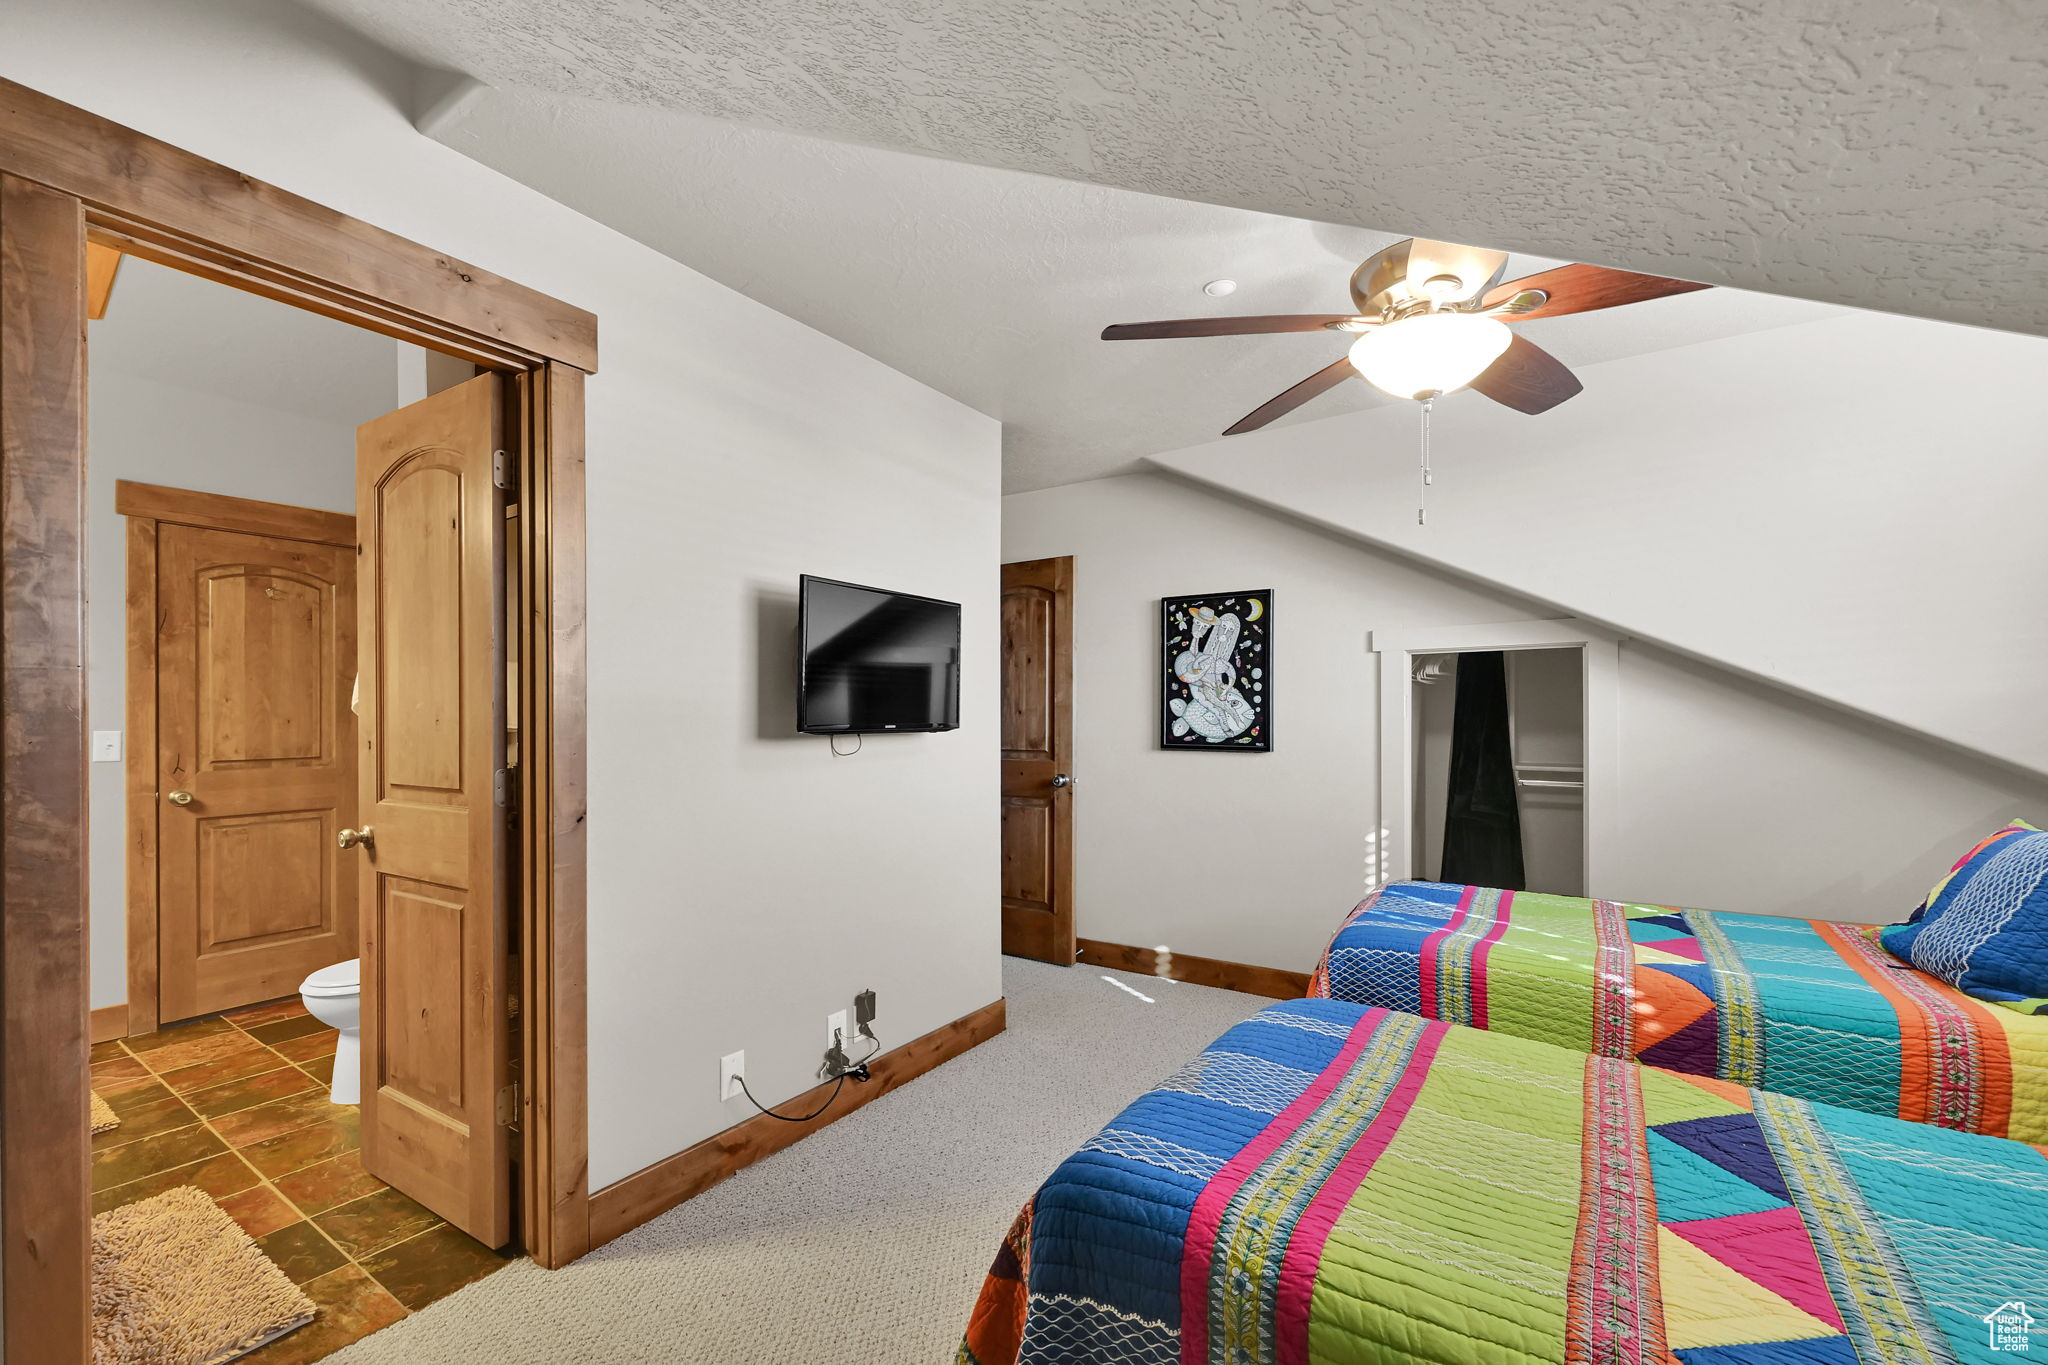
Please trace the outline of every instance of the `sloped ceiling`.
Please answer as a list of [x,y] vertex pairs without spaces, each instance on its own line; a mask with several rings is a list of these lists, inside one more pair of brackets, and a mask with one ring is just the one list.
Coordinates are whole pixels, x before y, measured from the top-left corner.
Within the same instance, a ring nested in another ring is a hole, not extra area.
[[[1356,264],[1395,236],[960,163],[703,118],[523,90],[491,90],[434,130],[443,142],[1004,422],[1005,490],[1015,492],[1127,471],[1143,456],[1210,440],[1250,409],[1343,353],[1345,338],[1314,334],[1108,344],[1097,339],[1105,323],[1175,316],[1349,310],[1345,281]],[[1575,366],[1838,314],[1824,304],[1712,289],[1613,311],[1521,324],[1529,336]],[[1312,420],[1391,401],[1353,381],[1307,405],[1291,420]],[[1200,286],[1220,276],[1239,282],[1234,295],[1212,299]],[[1515,275],[1546,269],[1556,261],[1524,256],[1510,262]],[[790,401],[802,402],[802,376],[788,376]]]
[[2036,0],[1790,0],[1786,3],[1682,4],[1656,0],[1385,0],[1378,4],[1238,3],[1228,0],[1014,3],[1009,0],[584,0],[317,0],[321,7],[415,58],[492,84],[739,121],[1317,221],[1434,236],[1819,300],[2048,334],[2048,64],[2048,29]]
[[[2048,335],[2048,32],[2031,0],[1820,0],[1700,6],[1653,0],[1389,0],[1380,4],[926,0],[798,0],[772,5],[677,0],[307,0],[423,68],[471,74],[493,89],[436,133],[447,143],[1004,420],[1012,490],[1111,472],[1148,453],[1185,473],[1276,500],[1282,447],[1302,446],[1308,470],[1342,467],[1288,509],[1338,524],[1388,480],[1412,478],[1412,425],[1392,410],[1354,412],[1172,456],[1320,361],[1316,336],[1110,347],[1089,340],[1106,320],[1329,307],[1326,279],[1393,235],[1433,235],[1521,252],[1517,271],[1576,259],[1739,287],[1530,327],[1532,336],[1594,373],[1562,426],[1486,410],[1499,459],[1632,406],[1615,458],[1642,464],[1643,441],[1673,421],[1657,389],[1604,381],[1654,362],[1697,401],[1691,424],[1710,438],[1737,395],[1750,421],[1802,402],[1797,364],[1698,373],[1689,356],[1742,338],[1767,353],[1790,332],[1845,327],[1870,363],[1839,375],[1863,421],[1883,424],[1900,389],[1994,394],[2001,423],[2034,391],[2011,374],[1937,378],[1940,324],[1828,315],[1844,305]],[[1809,590],[1836,584],[1842,566],[1749,505],[1705,511],[1641,470],[1692,532],[1764,543],[1754,604],[1726,591],[1714,548],[1673,563],[1653,515],[1629,524],[1609,482],[1525,460],[1519,476],[1572,495],[1575,516],[1635,525],[1645,544],[1634,558],[1595,557],[1595,577],[1542,595],[1652,640],[1700,636],[1685,614],[1705,602],[1761,611],[1790,633],[1813,615]],[[1900,635],[1874,629],[1868,650],[1821,660],[1702,639],[1688,653],[2030,768],[2044,751],[1954,712],[1982,699],[1947,685],[1939,651],[1919,648],[1914,670],[1893,669]],[[1845,481],[1874,511],[1850,523],[1841,497],[1820,501],[1861,552],[1894,553],[1942,497],[1924,485],[1954,431],[1937,420],[1894,478],[1874,477],[1839,431],[1820,429],[1754,483],[1766,498],[1787,478]],[[2003,428],[1979,453],[2028,465],[2036,423]],[[1609,578],[1646,582],[1656,610],[1597,609]],[[1966,530],[1956,541],[1960,569],[1996,562]],[[1468,575],[1475,562],[1439,543],[1414,552]],[[1247,286],[1220,303],[1196,292],[1217,274]],[[1690,460],[1689,477],[1732,491],[1712,460]],[[1880,617],[1895,604],[1872,592],[1851,604]],[[1497,580],[1526,592],[1527,566],[1507,565]],[[1372,397],[1353,385],[1319,416]],[[1412,488],[1378,497],[1405,519]],[[1349,439],[1399,422],[1397,440]],[[1358,455],[1399,446],[1399,465]],[[1462,424],[1445,411],[1446,457]],[[1938,609],[1948,586],[1920,584]]]

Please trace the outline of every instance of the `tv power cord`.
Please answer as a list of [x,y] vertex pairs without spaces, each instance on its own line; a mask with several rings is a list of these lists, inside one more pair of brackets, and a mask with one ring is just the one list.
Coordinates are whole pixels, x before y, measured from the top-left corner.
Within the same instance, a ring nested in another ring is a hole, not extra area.
[[837,1099],[847,1079],[851,1078],[860,1084],[872,1080],[868,1064],[881,1050],[881,1045],[868,1024],[862,1022],[857,1031],[875,1045],[857,1064],[847,1057],[837,1036],[828,1051],[820,1073],[834,1080],[833,1089],[824,1102],[810,1114],[799,1117],[782,1114],[760,1104],[751,1094],[743,1075],[737,1078],[743,1093],[759,1112],[771,1118],[790,1123],[807,1123],[823,1115]]

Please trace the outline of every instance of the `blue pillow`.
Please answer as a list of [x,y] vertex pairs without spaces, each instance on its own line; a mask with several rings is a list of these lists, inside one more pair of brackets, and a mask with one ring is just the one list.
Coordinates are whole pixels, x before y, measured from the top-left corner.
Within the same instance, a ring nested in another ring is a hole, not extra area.
[[1910,922],[1881,929],[1880,941],[1893,955],[1973,996],[2030,1013],[2048,1012],[2048,834],[2018,820],[1977,844],[1934,889]]

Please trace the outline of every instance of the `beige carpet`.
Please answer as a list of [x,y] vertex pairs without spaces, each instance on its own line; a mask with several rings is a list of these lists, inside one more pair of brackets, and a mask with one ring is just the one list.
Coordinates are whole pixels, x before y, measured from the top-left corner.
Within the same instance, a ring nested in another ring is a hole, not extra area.
[[119,1127],[119,1118],[105,1100],[95,1092],[90,1092],[90,1132],[95,1136]]
[[521,1261],[329,1358],[332,1365],[903,1365],[949,1365],[988,1263],[1018,1209],[1052,1168],[1135,1096],[1173,1071],[1221,1031],[1269,1002],[1260,998],[1117,973],[1115,986],[1102,971],[1005,960],[1008,1032],[561,1271],[549,1273]]
[[203,1190],[186,1186],[100,1214],[92,1222],[93,1365],[220,1365],[303,1325],[315,1316],[315,1306]]

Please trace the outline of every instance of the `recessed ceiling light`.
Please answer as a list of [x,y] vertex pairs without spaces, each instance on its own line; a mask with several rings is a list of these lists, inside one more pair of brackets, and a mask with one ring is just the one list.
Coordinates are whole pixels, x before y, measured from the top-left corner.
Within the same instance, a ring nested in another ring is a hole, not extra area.
[[1212,297],[1224,297],[1234,292],[1238,286],[1236,281],[1225,278],[1208,281],[1202,288],[1205,294]]

